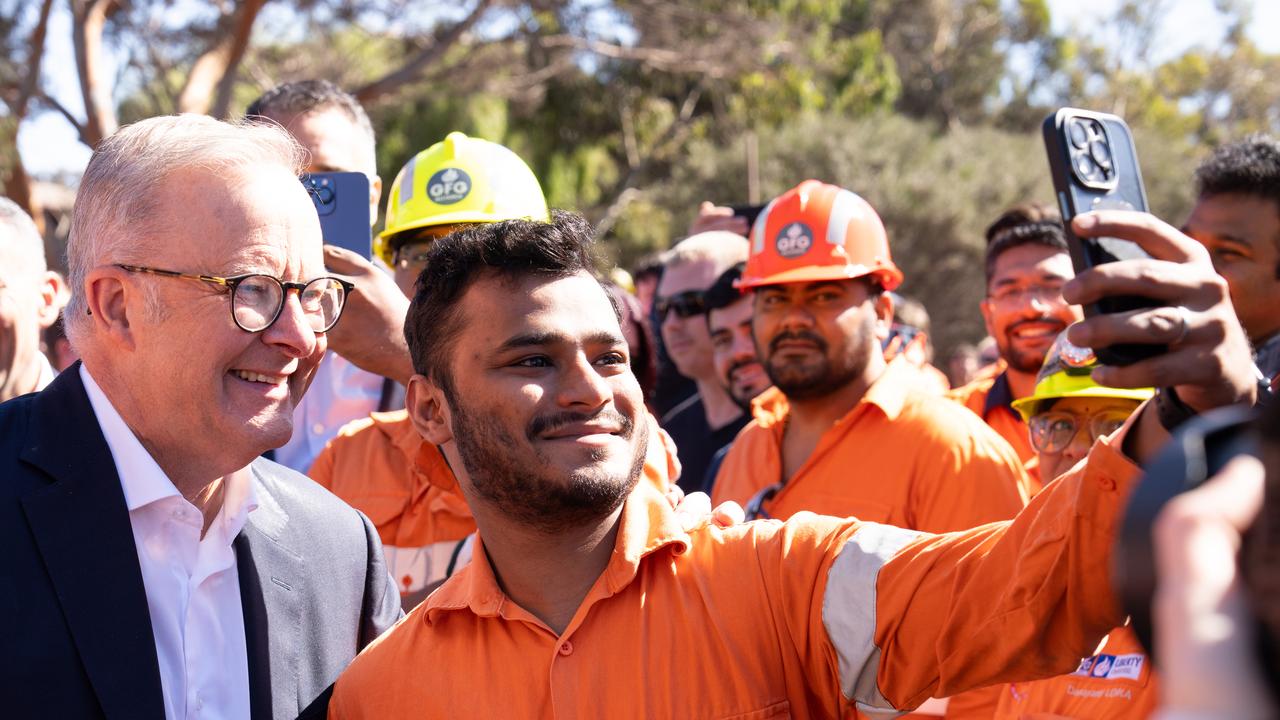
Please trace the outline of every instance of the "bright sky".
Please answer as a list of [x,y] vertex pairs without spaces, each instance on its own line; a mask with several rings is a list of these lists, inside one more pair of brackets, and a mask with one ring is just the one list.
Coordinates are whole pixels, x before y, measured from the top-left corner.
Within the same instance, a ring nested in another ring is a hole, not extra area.
[[[37,176],[66,173],[79,175],[87,161],[91,151],[77,139],[74,129],[58,114],[50,112],[23,123],[17,140],[28,169]],[[1210,47],[1221,41],[1225,29],[1214,9],[1213,0],[1170,0],[1156,52],[1158,61],[1170,58],[1194,46]],[[44,70],[54,96],[74,114],[82,114],[70,38],[70,19],[63,4],[58,2],[50,21],[49,38]],[[1048,0],[1055,30],[1060,31],[1070,27],[1086,28],[1113,12],[1120,0]],[[1266,31],[1280,27],[1280,3],[1273,0],[1248,0],[1254,5],[1254,18],[1248,34],[1263,50],[1273,53],[1280,52],[1280,34]],[[109,67],[106,73],[109,77],[115,74],[115,67]]]

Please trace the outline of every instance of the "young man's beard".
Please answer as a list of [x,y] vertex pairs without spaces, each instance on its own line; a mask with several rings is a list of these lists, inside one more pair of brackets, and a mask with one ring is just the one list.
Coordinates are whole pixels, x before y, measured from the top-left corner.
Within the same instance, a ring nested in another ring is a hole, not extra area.
[[[631,441],[635,452],[627,476],[619,476],[592,464],[573,469],[566,477],[549,477],[544,473],[553,464],[535,448],[536,438],[551,426],[590,419],[599,415],[564,414],[551,418],[536,418],[526,429],[525,445],[486,413],[472,411],[455,398],[448,398],[454,410],[453,435],[472,486],[478,495],[509,518],[548,534],[582,526],[608,516],[624,502],[642,473],[649,437],[647,422],[633,423],[630,419],[611,411],[610,419],[622,426],[620,436]],[[520,447],[533,448],[533,458],[521,458],[514,453]],[[601,451],[592,455],[592,462],[605,460]]]

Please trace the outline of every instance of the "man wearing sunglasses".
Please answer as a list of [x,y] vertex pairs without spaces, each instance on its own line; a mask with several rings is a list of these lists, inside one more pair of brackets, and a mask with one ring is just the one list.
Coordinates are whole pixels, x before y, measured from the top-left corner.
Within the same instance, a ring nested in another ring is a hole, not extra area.
[[724,231],[711,231],[697,234],[679,242],[663,256],[664,267],[655,299],[655,317],[666,353],[681,375],[695,381],[696,392],[663,414],[659,422],[674,440],[682,469],[680,485],[686,492],[699,491],[715,453],[734,438],[750,419],[725,387],[715,366],[713,347],[707,323],[705,293],[726,270],[747,259],[748,247],[744,236]]
[[296,407],[309,384],[353,287],[325,273],[318,216],[298,179],[304,153],[278,126],[225,124],[199,115],[151,118],[121,129],[95,149],[78,192],[68,248],[72,295],[66,314],[66,332],[82,358],[41,392],[0,406],[0,627],[6,651],[0,661],[0,692],[10,717],[294,717],[322,693],[351,659],[401,615],[372,523],[300,474],[259,456],[290,439]]

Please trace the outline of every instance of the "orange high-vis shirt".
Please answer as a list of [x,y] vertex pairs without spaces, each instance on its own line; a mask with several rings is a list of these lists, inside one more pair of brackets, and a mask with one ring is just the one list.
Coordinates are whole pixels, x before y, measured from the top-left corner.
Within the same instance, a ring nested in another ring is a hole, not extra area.
[[753,405],[754,420],[737,436],[720,468],[713,490],[714,503],[732,500],[746,506],[759,492],[777,489],[761,506],[766,516],[784,520],[801,511],[886,523],[927,532],[947,532],[1011,518],[1027,501],[1027,479],[1017,456],[990,428],[955,403],[911,390],[912,368],[896,360],[870,388],[860,402],[824,434],[810,457],[792,477],[783,481],[781,447],[790,407],[778,389],[767,390]]
[[1069,673],[1121,619],[1110,587],[1109,558],[1126,497],[1139,470],[1119,453],[1119,440],[1102,440],[1087,460],[1036,498],[1015,520],[944,535],[931,535],[862,521],[801,514],[785,522],[773,520],[684,531],[666,503],[644,483],[625,501],[612,556],[563,632],[557,634],[506,595],[498,584],[480,540],[474,560],[357,657],[337,682],[328,713],[331,720],[422,718],[832,718],[858,709],[875,718],[980,685]]
[[[477,530],[471,512],[457,487],[456,480],[440,449],[422,439],[403,410],[385,413],[372,413],[370,417],[347,424],[326,446],[307,473],[311,478],[369,517],[380,535],[388,567],[402,595],[417,592],[446,577],[461,541]],[[673,443],[650,416],[651,437],[643,477],[654,486],[665,491],[680,474]]]
[[1021,720],[1043,718],[1070,720],[1142,720],[1151,716],[1158,703],[1157,679],[1152,664],[1131,628],[1124,626],[1111,631],[1093,655],[1082,660],[1075,672],[1047,679],[1004,685],[993,720]]
[[963,405],[981,418],[1012,446],[1024,464],[1032,483],[1032,495],[1041,489],[1043,482],[1038,475],[1038,466],[1035,472],[1027,464],[1036,457],[1036,452],[1030,441],[1029,430],[1019,414],[1011,407],[1013,399],[1005,371],[991,376],[979,378],[964,386],[951,390],[946,396]]

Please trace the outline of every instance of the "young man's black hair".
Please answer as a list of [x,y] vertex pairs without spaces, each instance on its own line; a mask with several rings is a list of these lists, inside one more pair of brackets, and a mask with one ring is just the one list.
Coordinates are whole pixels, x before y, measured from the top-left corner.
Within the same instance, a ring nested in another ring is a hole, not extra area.
[[[1195,171],[1195,184],[1198,197],[1203,198],[1230,194],[1247,195],[1270,201],[1275,207],[1275,211],[1280,215],[1280,141],[1267,135],[1256,134],[1237,142],[1224,145],[1216,149]],[[1276,277],[1280,280],[1280,262],[1275,269]],[[1274,239],[1280,248],[1280,236]]]

